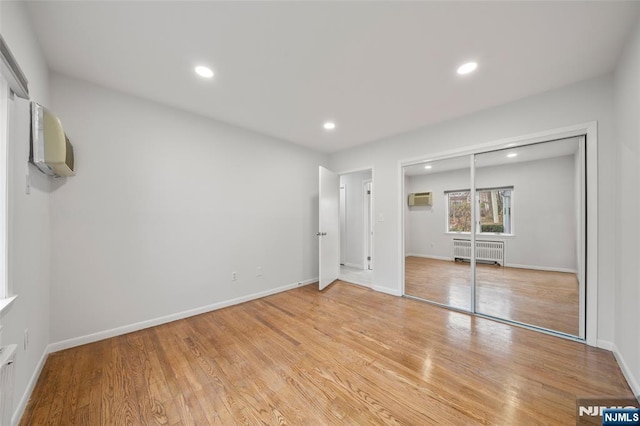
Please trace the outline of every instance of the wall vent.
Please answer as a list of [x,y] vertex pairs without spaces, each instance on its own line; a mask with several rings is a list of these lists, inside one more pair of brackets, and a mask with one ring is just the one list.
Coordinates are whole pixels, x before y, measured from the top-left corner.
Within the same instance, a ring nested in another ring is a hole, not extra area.
[[422,192],[420,193],[413,193],[409,194],[408,199],[408,205],[412,207],[415,206],[432,206],[432,192]]

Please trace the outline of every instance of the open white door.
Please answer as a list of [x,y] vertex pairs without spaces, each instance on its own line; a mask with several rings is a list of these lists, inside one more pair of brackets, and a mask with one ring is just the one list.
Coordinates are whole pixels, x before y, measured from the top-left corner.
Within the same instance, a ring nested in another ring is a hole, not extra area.
[[333,282],[338,279],[340,267],[340,236],[339,201],[339,179],[338,175],[321,166],[319,168],[319,229],[317,234],[319,241],[319,290],[323,289]]

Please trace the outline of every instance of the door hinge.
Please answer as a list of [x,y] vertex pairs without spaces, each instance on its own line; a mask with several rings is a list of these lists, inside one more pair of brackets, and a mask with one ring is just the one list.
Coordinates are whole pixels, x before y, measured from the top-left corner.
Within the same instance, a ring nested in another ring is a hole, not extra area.
[[371,261],[371,256],[367,256],[367,261]]
[[367,194],[370,195],[371,194],[371,190],[367,190]]

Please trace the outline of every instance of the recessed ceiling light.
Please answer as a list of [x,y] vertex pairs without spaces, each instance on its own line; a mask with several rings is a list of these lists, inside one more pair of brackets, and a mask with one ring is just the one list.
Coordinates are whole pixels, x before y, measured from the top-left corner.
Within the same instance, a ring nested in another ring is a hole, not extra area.
[[430,165],[425,165],[424,168],[426,169],[430,169],[433,167]]
[[195,68],[195,72],[199,75],[204,78],[212,78],[214,75],[213,71],[209,68],[205,66],[196,66]]
[[336,126],[334,122],[325,122],[323,126],[325,130],[333,130]]
[[515,153],[511,153],[506,156],[509,158],[513,158],[517,156],[519,154]]
[[477,68],[478,64],[475,62],[469,62],[462,65],[457,69],[457,73],[461,75],[463,75],[468,74],[472,72]]

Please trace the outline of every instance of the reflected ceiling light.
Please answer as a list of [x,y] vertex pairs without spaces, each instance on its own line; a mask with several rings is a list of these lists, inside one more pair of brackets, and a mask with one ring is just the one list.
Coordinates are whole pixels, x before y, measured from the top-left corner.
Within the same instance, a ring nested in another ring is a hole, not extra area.
[[195,72],[200,76],[204,78],[212,78],[214,75],[213,71],[209,68],[205,66],[196,66],[195,68]]
[[424,168],[426,169],[430,169],[433,167],[430,165],[425,165]]
[[513,158],[517,156],[519,154],[515,153],[511,153],[506,156],[509,158]]
[[469,74],[470,73],[477,69],[478,64],[475,62],[469,62],[462,65],[457,69],[457,73],[461,75]]
[[323,126],[325,130],[331,130],[335,129],[336,126],[334,122],[327,121],[329,122],[325,122]]

